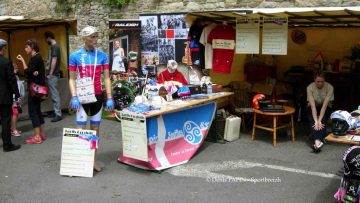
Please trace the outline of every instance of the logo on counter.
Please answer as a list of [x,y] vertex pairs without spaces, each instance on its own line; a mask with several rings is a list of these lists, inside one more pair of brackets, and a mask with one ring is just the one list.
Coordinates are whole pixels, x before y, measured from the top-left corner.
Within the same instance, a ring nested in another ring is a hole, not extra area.
[[186,121],[183,128],[184,134],[184,139],[189,143],[195,145],[201,143],[203,136],[201,128],[195,123],[191,121]]

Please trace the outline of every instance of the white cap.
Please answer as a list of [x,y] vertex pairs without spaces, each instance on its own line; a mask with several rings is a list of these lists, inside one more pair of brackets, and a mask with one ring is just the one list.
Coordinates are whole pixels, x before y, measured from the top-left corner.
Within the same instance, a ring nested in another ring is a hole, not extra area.
[[98,32],[96,28],[91,26],[86,26],[88,27],[83,28],[80,33],[81,36],[86,37]]
[[2,39],[0,39],[0,48],[2,48],[2,47],[7,45],[7,41],[6,41]]
[[168,68],[173,69],[171,70],[176,70],[178,66],[177,62],[174,60],[168,60],[167,67]]

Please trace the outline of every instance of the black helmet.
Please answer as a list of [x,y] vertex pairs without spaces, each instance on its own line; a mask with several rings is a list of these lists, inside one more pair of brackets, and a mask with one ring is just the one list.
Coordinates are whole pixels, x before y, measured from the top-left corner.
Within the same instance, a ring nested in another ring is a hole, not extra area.
[[345,170],[344,171],[344,177],[349,178],[353,178],[359,180],[360,180],[360,146],[353,146],[346,150],[343,156],[343,161]]
[[332,133],[337,136],[341,136],[346,135],[349,128],[349,124],[344,120],[337,118],[333,118],[332,121]]
[[351,114],[346,111],[338,110],[334,112],[333,112],[330,117],[332,121],[332,130],[333,134],[339,136],[347,134],[347,131],[351,129],[353,124],[352,125],[353,121]]
[[113,88],[113,97],[115,105],[115,109],[121,110],[122,109],[128,106],[132,103],[133,99],[133,95],[132,91],[128,88],[126,86],[122,85],[123,86],[117,86]]

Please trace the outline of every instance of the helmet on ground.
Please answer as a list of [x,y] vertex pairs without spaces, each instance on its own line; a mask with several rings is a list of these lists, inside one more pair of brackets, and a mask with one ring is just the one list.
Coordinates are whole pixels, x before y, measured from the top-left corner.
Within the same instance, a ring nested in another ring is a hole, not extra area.
[[344,177],[349,178],[360,180],[360,146],[353,146],[346,150],[343,155],[344,171]]

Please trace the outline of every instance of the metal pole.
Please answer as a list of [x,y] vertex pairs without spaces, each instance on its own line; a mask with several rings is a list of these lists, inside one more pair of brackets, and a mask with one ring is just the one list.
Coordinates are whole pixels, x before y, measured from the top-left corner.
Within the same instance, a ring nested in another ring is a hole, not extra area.
[[69,24],[67,24],[65,25],[66,31],[66,38],[67,50],[66,48],[67,56],[67,64],[66,64],[68,76],[69,78],[69,70],[68,66],[69,62],[69,48],[70,50],[69,43],[69,26],[70,28]]
[[11,51],[11,47],[10,44],[11,46],[10,40],[11,42],[11,31],[7,31],[6,34],[7,32],[7,38],[8,46],[7,44],[8,54],[8,58],[11,62],[11,53],[10,55]]

